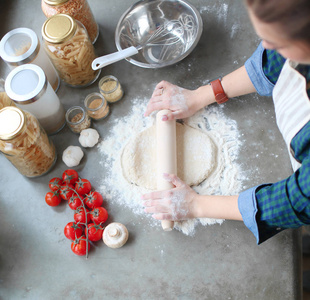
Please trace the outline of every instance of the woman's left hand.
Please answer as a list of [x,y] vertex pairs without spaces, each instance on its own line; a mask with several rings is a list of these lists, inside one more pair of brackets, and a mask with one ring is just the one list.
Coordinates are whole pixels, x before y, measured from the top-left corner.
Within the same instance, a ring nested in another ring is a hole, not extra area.
[[169,190],[152,192],[151,193],[142,195],[142,200],[145,200],[143,204],[145,207],[145,213],[151,213],[153,218],[160,220],[170,220],[177,221],[189,219],[196,217],[195,209],[196,209],[195,201],[197,193],[179,178],[175,175],[171,174],[163,174],[164,178],[175,186],[175,188]]

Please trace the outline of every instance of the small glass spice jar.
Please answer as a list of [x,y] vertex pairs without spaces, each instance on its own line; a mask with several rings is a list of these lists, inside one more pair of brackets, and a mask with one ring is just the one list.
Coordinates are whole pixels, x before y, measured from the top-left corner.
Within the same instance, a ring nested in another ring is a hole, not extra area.
[[0,80],[0,109],[7,106],[15,106],[14,102],[10,99],[5,91],[4,84],[5,86],[5,82],[1,77]]
[[70,108],[69,108],[66,113],[66,120],[69,127],[74,133],[79,133],[83,130],[89,128],[91,125],[91,120],[89,116],[83,108],[79,106],[74,106]]
[[99,82],[99,88],[100,92],[109,103],[114,103],[118,101],[122,98],[124,93],[122,87],[119,82],[117,78],[111,75],[110,75],[103,77]]
[[43,48],[40,45],[39,39],[34,31],[30,29],[26,28],[17,28],[7,33],[1,40],[0,45],[0,54],[3,59],[12,69],[20,65],[32,63],[37,65],[41,67],[44,71],[46,75],[49,82],[54,90],[57,91],[59,87],[60,81],[59,77],[54,67]]
[[67,14],[71,16],[75,19],[81,22],[85,27],[87,31],[91,41],[93,44],[97,40],[99,33],[99,29],[98,25],[95,20],[92,12],[87,1],[88,0],[41,0],[41,7],[43,12],[47,18],[57,14]]
[[95,92],[90,94],[85,98],[84,103],[85,106],[88,114],[91,118],[95,120],[99,120],[104,118],[108,116],[109,112],[110,111],[109,106],[106,100],[101,94]]
[[29,177],[38,177],[48,172],[53,166],[57,158],[55,147],[45,132],[40,125],[37,119],[31,114],[16,107],[9,106],[0,110],[0,150],[6,157],[17,169],[22,175]]
[[48,134],[54,134],[60,131],[65,126],[65,111],[58,97],[47,80],[44,72],[39,66],[32,64],[26,64],[17,67],[10,72],[5,82],[5,90],[8,96],[15,102],[16,106],[33,114],[37,118],[41,125]]
[[46,20],[42,28],[42,33],[44,45],[46,51],[57,71],[61,79],[67,84],[73,87],[84,87],[89,85],[97,79],[101,70],[93,70],[91,66],[92,62],[96,57],[94,48],[84,27],[79,21],[75,20],[70,16],[65,14],[57,14]]

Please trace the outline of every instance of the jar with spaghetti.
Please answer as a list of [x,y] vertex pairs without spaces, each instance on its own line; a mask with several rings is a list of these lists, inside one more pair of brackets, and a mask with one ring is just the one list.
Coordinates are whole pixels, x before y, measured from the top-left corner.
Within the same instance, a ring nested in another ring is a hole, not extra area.
[[65,125],[65,111],[61,102],[49,83],[43,70],[39,66],[32,64],[26,64],[17,67],[10,72],[5,81],[5,89],[7,94],[14,102],[16,106],[33,114],[37,118],[41,125],[48,134],[54,134],[60,131]]
[[96,57],[94,48],[84,27],[79,21],[74,20],[71,16],[64,14],[58,14],[47,19],[43,25],[42,30],[42,34],[45,48],[61,79],[68,85],[75,87],[84,87],[89,85],[97,79],[100,73],[100,70],[93,70],[91,66],[92,62]]
[[85,27],[87,31],[91,41],[93,44],[97,40],[99,33],[99,28],[96,22],[87,0],[41,0],[41,7],[43,12],[47,18],[57,14],[67,14],[71,16],[76,20],[80,21]]
[[109,111],[109,106],[106,100],[101,94],[95,92],[90,94],[85,98],[84,103],[85,106],[88,114],[91,118],[95,120],[99,120],[104,118],[108,116],[110,109]]
[[0,46],[0,54],[3,59],[11,69],[21,65],[30,63],[35,64],[41,67],[45,73],[48,80],[54,91],[57,91],[59,87],[60,81],[59,77],[54,67],[43,48],[40,45],[39,39],[34,31],[28,28],[17,28],[10,31],[1,39]]
[[57,157],[54,145],[48,137],[46,133],[37,120],[33,115],[16,107],[9,106],[0,110],[0,150],[6,157],[17,169],[21,174],[27,177],[38,177],[48,172],[53,166]]
[[117,78],[111,75],[110,75],[103,77],[99,82],[99,88],[100,92],[109,103],[113,103],[118,101],[122,98],[124,93],[121,85]]
[[79,106],[74,106],[70,108],[69,108],[66,113],[66,120],[68,125],[72,132],[76,133],[80,133],[81,131],[90,127],[91,125],[91,120],[89,116],[83,108]]
[[5,86],[5,82],[1,77],[0,79],[0,109],[1,109],[7,106],[15,106],[14,102],[10,99],[5,91],[4,84]]

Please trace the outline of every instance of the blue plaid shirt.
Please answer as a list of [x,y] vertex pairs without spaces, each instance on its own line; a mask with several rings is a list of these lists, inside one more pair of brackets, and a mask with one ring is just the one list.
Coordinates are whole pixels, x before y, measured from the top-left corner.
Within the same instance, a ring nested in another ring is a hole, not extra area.
[[[309,182],[310,174],[310,121],[298,132],[291,142],[291,147],[295,154],[295,158],[302,163],[301,167],[293,174],[284,180],[271,184],[266,184],[251,188],[240,194],[238,200],[239,209],[242,215],[245,225],[252,231],[256,238],[258,244],[263,242],[281,231],[288,228],[296,228],[301,226],[310,224],[310,186]],[[278,78],[283,66],[285,59],[275,51],[263,49],[261,43],[250,59],[246,61],[245,66],[248,74],[258,93],[265,96],[271,96],[273,88]],[[298,71],[305,77],[308,83],[310,80],[310,66],[306,65],[300,65]],[[310,94],[310,90],[308,90],[308,95]]]

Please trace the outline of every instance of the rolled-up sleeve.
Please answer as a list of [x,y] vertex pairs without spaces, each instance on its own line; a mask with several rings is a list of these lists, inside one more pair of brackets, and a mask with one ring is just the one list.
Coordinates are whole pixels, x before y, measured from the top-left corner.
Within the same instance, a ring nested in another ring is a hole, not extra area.
[[263,96],[271,96],[273,91],[274,85],[267,77],[264,72],[263,67],[263,55],[265,50],[262,45],[261,42],[258,47],[254,53],[252,55],[245,63],[245,67],[249,77],[255,88],[258,93],[259,94]]
[[258,244],[259,242],[259,235],[258,228],[256,220],[257,208],[257,204],[255,194],[256,187],[247,190],[241,193],[240,194],[238,198],[238,207],[243,219],[243,222],[254,235],[256,238]]

